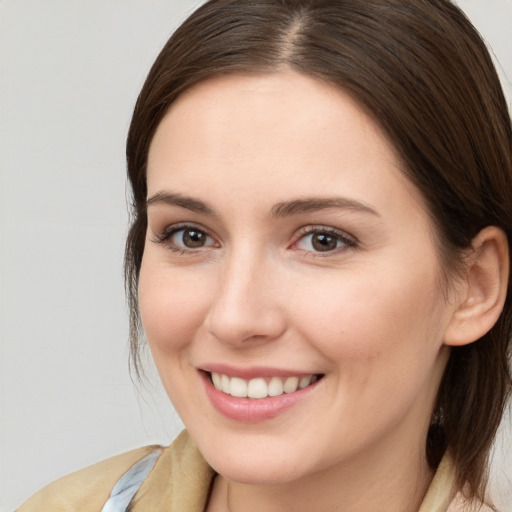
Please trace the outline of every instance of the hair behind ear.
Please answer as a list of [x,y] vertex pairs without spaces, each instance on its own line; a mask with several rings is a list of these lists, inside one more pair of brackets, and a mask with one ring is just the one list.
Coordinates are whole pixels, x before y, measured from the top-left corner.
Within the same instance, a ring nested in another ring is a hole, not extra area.
[[458,476],[459,489],[469,482],[472,495],[476,493],[482,499],[485,495],[485,486],[490,448],[503,413],[512,385],[511,370],[509,366],[512,362],[510,333],[512,329],[512,297],[510,293],[510,257],[507,237],[501,228],[491,226],[483,229],[473,239],[470,253],[465,260],[465,272],[461,274],[460,288],[457,292],[458,305],[445,334],[445,344],[451,347],[451,355],[441,383],[428,440],[430,448],[427,452],[430,464],[435,468],[445,449],[449,450],[459,471]]

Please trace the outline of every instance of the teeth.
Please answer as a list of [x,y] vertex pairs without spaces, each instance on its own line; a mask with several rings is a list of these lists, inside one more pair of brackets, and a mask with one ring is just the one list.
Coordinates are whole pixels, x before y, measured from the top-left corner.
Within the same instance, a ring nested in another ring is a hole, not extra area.
[[230,394],[235,397],[247,397],[247,390],[248,386],[245,380],[238,378],[231,378],[230,382],[229,391]]
[[282,395],[284,391],[283,388],[283,383],[281,379],[277,377],[273,377],[270,381],[268,388],[268,392],[269,396],[278,396]]
[[299,382],[299,378],[297,377],[291,377],[287,378],[284,384],[283,389],[285,393],[292,393],[296,391],[297,391],[298,386]]
[[224,393],[229,394],[230,394],[230,378],[225,375],[221,375],[221,389]]
[[278,377],[272,377],[270,380],[262,378],[256,378],[248,381],[237,377],[230,378],[226,375],[212,372],[211,376],[214,387],[218,390],[235,397],[258,399],[269,397],[279,396],[285,393],[293,393],[299,389],[303,389],[316,382],[318,379],[316,375],[311,375],[299,377],[295,376],[289,377],[285,379]]
[[211,375],[213,383],[216,389],[221,390],[222,390],[222,379],[220,374],[216,373],[212,373]]
[[302,389],[308,387],[311,383],[313,376],[309,375],[311,376],[306,376],[301,378],[299,382],[299,388]]
[[247,396],[250,398],[258,399],[259,398],[264,398],[268,396],[268,386],[263,378],[257,378],[249,381],[248,387],[248,391]]

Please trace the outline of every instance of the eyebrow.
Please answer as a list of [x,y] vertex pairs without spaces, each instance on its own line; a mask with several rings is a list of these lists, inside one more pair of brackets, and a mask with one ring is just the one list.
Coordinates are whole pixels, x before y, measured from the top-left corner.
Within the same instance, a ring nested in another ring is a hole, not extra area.
[[[342,197],[312,197],[277,203],[272,207],[271,212],[272,217],[276,218],[280,218],[328,209],[347,209],[369,214],[380,216],[378,212],[367,204],[353,199]],[[176,193],[158,192],[146,200],[146,205],[157,204],[163,204],[173,206],[178,206],[192,211],[212,216],[216,216],[216,212],[209,204],[197,199]]]
[[213,208],[204,202],[190,197],[175,193],[158,192],[146,200],[146,206],[153,204],[163,204],[173,206],[178,206],[195,212],[202,213],[212,216],[216,215]]
[[320,210],[335,208],[347,209],[370,214],[380,216],[378,212],[368,205],[362,202],[348,198],[340,197],[333,197],[319,198],[313,197],[283,202],[277,204],[273,207],[271,212],[273,217],[283,217],[302,214]]

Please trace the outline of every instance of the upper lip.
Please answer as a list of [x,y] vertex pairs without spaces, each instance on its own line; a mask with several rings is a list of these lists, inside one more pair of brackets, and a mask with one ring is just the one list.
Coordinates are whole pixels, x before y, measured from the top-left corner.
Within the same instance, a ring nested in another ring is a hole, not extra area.
[[261,366],[239,367],[223,364],[213,364],[205,364],[197,367],[202,371],[210,373],[214,372],[215,373],[226,375],[230,377],[236,377],[248,380],[260,377],[281,377],[283,378],[295,376],[317,375],[318,372],[299,370],[295,370]]

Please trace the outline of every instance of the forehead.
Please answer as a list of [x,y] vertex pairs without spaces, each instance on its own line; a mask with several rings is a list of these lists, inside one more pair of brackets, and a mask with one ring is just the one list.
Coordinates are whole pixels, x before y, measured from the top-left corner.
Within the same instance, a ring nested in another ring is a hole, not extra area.
[[[354,141],[351,134],[357,134],[360,143],[370,143],[376,148],[377,143],[384,151],[393,152],[392,148],[379,128],[349,95],[329,84],[292,71],[269,74],[248,74],[220,76],[202,82],[188,90],[173,103],[160,125],[150,148],[150,156],[155,150],[160,135],[165,131],[167,145],[172,142],[179,145],[193,130],[195,137],[206,133],[213,146],[207,147],[201,146],[196,149],[217,150],[223,157],[227,156],[223,143],[228,135],[232,148],[240,147],[246,150],[251,146],[257,150],[264,144],[268,156],[272,147],[282,146],[278,156],[284,156],[284,143],[299,139],[302,144],[306,139],[319,145],[318,149],[328,149],[332,141],[342,151],[343,145],[352,146]],[[269,138],[276,134],[275,144],[269,145]],[[360,137],[367,134],[366,141]],[[245,130],[239,130],[242,124]]]
[[276,196],[285,192],[292,195],[344,193],[362,201],[375,200],[375,195],[386,196],[388,200],[405,195],[421,203],[420,195],[400,170],[401,162],[395,150],[381,129],[348,94],[331,85],[295,72],[288,71],[263,75],[233,75],[213,78],[190,89],[173,104],[158,127],[150,148],[148,163],[148,194],[152,195],[163,189],[180,188],[180,192],[190,195],[197,192],[226,201],[230,193],[254,202],[258,191],[263,193],[262,199],[287,200]]

